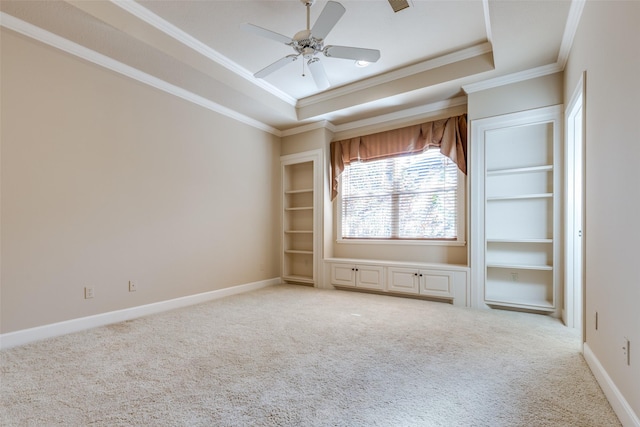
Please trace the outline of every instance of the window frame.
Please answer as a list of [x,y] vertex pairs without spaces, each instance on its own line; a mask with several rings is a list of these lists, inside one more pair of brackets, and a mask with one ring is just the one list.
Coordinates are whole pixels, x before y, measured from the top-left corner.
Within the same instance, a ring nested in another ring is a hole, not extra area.
[[467,199],[466,195],[467,181],[467,176],[457,168],[457,178],[458,182],[456,198],[457,210],[456,214],[457,224],[457,239],[403,239],[391,238],[387,239],[375,238],[342,238],[342,211],[343,179],[340,180],[338,194],[335,200],[337,206],[335,210],[336,234],[336,243],[343,244],[349,244],[364,245],[368,244],[383,245],[411,245],[434,246],[466,246],[466,226],[467,222],[466,213]]

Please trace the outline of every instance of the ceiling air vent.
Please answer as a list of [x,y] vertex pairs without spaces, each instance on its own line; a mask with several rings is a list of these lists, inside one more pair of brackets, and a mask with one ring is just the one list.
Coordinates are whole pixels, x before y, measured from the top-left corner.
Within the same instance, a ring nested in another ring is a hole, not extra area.
[[388,0],[391,6],[396,13],[404,9],[409,7],[409,4],[407,0]]

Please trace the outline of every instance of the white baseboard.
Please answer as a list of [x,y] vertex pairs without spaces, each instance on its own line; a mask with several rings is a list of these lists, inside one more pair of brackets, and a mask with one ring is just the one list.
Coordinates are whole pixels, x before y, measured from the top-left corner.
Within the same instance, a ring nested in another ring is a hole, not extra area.
[[583,348],[583,353],[586,361],[616,414],[624,427],[640,427],[640,420],[624,397],[590,348],[586,342]]
[[22,345],[44,339],[81,331],[97,327],[129,320],[145,316],[201,303],[282,283],[280,277],[231,287],[154,303],[70,320],[12,332],[0,335],[0,350]]

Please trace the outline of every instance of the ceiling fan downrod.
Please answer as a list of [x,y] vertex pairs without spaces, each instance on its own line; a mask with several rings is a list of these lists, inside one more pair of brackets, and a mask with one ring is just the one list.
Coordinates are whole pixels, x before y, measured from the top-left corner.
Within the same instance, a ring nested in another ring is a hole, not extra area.
[[306,7],[306,28],[309,32],[310,28],[310,9],[313,4],[314,4],[315,0],[300,0]]

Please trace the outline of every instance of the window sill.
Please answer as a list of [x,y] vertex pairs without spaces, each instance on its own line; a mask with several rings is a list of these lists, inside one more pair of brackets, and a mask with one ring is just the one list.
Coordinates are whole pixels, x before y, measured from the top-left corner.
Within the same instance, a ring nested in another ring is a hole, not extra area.
[[379,245],[424,246],[442,246],[461,247],[466,246],[466,241],[456,241],[434,240],[396,240],[374,239],[337,239],[336,244],[371,245]]

